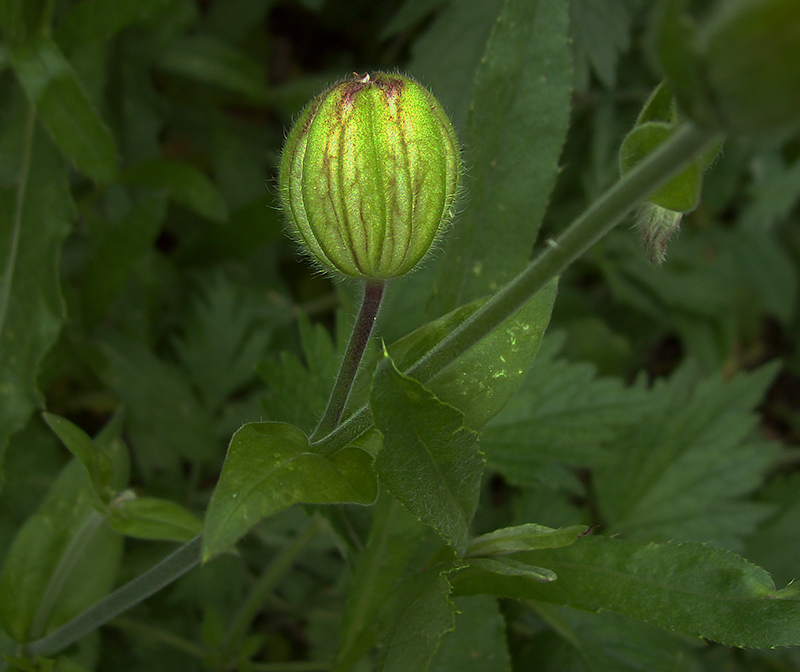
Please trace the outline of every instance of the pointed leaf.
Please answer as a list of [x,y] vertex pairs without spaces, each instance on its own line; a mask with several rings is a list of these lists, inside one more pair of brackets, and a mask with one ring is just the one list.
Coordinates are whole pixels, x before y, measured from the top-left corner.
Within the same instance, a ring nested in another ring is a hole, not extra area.
[[287,423],[248,423],[233,435],[218,483],[213,495],[205,518],[203,538],[203,559],[207,561],[230,547],[261,519],[295,504],[330,504],[339,503],[372,504],[377,496],[377,486],[372,470],[370,456],[356,447],[346,448],[329,458],[310,451],[307,435]]
[[201,533],[202,522],[193,514],[181,506],[171,501],[155,498],[131,498],[123,496],[113,503],[109,520],[111,527],[123,534],[134,538],[186,542]]
[[469,541],[467,557],[482,556],[498,556],[526,550],[535,550],[547,548],[556,548],[571,544],[580,536],[587,532],[587,528],[583,524],[560,529],[555,529],[535,524],[525,524],[519,526],[504,528],[479,536]]
[[112,482],[112,467],[111,462],[107,455],[95,445],[91,438],[80,428],[68,420],[49,413],[44,413],[44,419],[65,446],[84,466],[99,498],[107,502]]
[[387,355],[378,367],[374,381],[371,404],[376,426],[384,436],[384,445],[376,460],[375,466],[381,480],[398,501],[423,522],[431,526],[461,555],[465,551],[469,526],[477,506],[484,459],[478,448],[476,433],[465,427],[463,415],[455,408],[442,402],[417,381],[402,375]]
[[21,428],[34,408],[40,401],[36,378],[40,361],[56,339],[63,321],[63,309],[57,272],[60,246],[68,232],[72,214],[72,208],[66,167],[47,136],[41,129],[37,130],[31,117],[28,129],[19,129],[25,139],[25,160],[15,190],[0,189],[0,324],[0,476],[2,472],[2,457],[8,437]]
[[83,172],[97,181],[109,181],[116,173],[117,156],[114,141],[110,131],[93,107],[75,72],[58,47],[49,37],[40,36],[12,50],[12,60],[19,79],[42,121],[61,150]]
[[567,1],[506,0],[495,24],[475,78],[465,140],[470,198],[444,246],[444,255],[439,263],[436,291],[428,313],[434,317],[447,312],[470,300],[496,290],[527,265],[558,170],[558,160],[566,133],[570,111],[571,55],[567,30]]
[[730,552],[698,544],[661,544],[624,541],[616,538],[585,537],[565,548],[520,553],[513,557],[521,563],[549,567],[558,574],[558,580],[546,584],[515,576],[501,576],[473,566],[452,579],[457,594],[487,593],[521,599],[531,599],[571,606],[591,611],[609,610],[670,629],[730,645],[759,648],[800,645],[800,588],[793,585],[777,591],[767,572]]

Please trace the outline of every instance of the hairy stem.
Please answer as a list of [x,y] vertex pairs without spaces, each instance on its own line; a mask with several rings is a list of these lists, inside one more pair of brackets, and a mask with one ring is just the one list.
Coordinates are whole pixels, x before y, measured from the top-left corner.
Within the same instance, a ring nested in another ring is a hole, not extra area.
[[[700,128],[688,121],[656,150],[622,178],[595,202],[515,278],[491,298],[487,303],[404,372],[424,383],[467,351],[511,316],[552,279],[560,275],[576,259],[611,230],[640,203],[720,139],[719,132]],[[367,431],[373,425],[369,408],[364,406],[326,435],[318,431],[312,444],[323,454],[333,453]]]
[[369,282],[365,284],[361,306],[333,388],[324,414],[311,438],[312,442],[316,439],[329,433],[337,427],[342,416],[364,353],[369,341],[385,290],[385,282]]

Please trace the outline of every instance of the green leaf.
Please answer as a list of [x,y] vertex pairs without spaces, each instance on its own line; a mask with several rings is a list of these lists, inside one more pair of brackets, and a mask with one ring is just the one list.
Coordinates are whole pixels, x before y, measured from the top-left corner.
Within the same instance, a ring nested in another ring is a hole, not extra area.
[[110,589],[116,576],[122,549],[122,538],[110,529],[102,516],[94,508],[94,496],[88,484],[83,466],[74,459],[63,470],[37,512],[19,530],[6,559],[0,579],[0,623],[7,633],[19,642],[36,639],[78,614],[105,595]]
[[333,672],[343,672],[352,668],[376,642],[380,625],[392,611],[397,596],[392,594],[396,585],[406,571],[409,563],[427,529],[384,492],[378,499],[371,527],[370,535],[358,561],[350,588],[341,621],[339,644],[333,667]]
[[466,134],[469,200],[444,246],[444,255],[438,266],[437,284],[429,311],[430,316],[441,315],[472,299],[496,291],[527,265],[558,171],[558,161],[567,128],[570,110],[571,60],[567,30],[567,4],[565,0],[534,2],[527,0],[506,0],[497,21],[476,74]]
[[332,339],[323,324],[312,325],[303,314],[297,316],[305,363],[293,353],[283,352],[279,360],[267,360],[257,364],[256,371],[271,388],[266,397],[262,401],[262,407],[268,419],[288,422],[308,432],[312,432],[323,413],[339,366],[339,359]]
[[83,465],[100,500],[107,503],[111,494],[112,478],[112,465],[109,458],[92,440],[82,429],[66,419],[49,413],[44,413],[43,416],[46,422],[67,448]]
[[469,566],[478,568],[501,576],[518,577],[522,577],[528,580],[546,582],[556,581],[557,575],[551,570],[546,568],[540,567],[511,558],[502,556],[497,558],[475,558],[470,560]]
[[146,475],[163,470],[177,472],[180,457],[200,464],[217,464],[222,455],[222,446],[218,444],[210,417],[198,400],[184,372],[168,362],[162,360],[140,344],[110,332],[99,346],[106,358],[98,372],[104,382],[125,405],[128,428],[136,459]]
[[203,399],[206,408],[215,413],[227,398],[256,377],[255,365],[265,352],[273,331],[282,321],[289,321],[289,311],[276,309],[268,313],[263,292],[237,285],[221,274],[215,274],[203,284],[200,294],[192,302],[192,312],[181,339],[175,339],[175,351],[190,374]]
[[490,466],[502,474],[510,483],[526,487],[554,487],[559,484],[553,480],[552,467],[561,463],[579,466],[599,466],[614,458],[604,444],[612,444],[624,429],[639,422],[644,412],[653,408],[656,401],[648,396],[642,380],[628,388],[621,379],[609,377],[599,378],[592,364],[575,362],[555,358],[563,343],[563,336],[548,336],[519,391],[500,414],[487,425],[482,434],[482,445]]
[[631,18],[623,0],[570,0],[570,15],[573,32],[578,46],[585,51],[594,70],[600,80],[607,88],[612,89],[616,84],[616,71],[620,53],[627,51],[630,44],[630,30]]
[[[463,411],[467,427],[479,429],[504,408],[517,391],[537,355],[545,331],[548,325],[556,295],[557,281],[554,280],[534,297],[520,310],[467,352],[426,382],[426,386],[440,399]],[[419,359],[454,329],[465,321],[485,303],[485,299],[479,299],[417,329],[388,348],[399,369],[405,369]]]
[[410,29],[421,22],[429,15],[445,4],[445,0],[406,0],[392,16],[391,20],[385,25],[380,35],[381,39],[386,39],[406,30]]
[[226,221],[228,217],[227,206],[215,185],[197,168],[185,162],[160,158],[141,163],[126,170],[120,177],[121,181],[126,184],[164,190],[173,201],[186,207],[203,217],[216,221]]
[[356,447],[345,448],[329,458],[310,451],[307,435],[287,423],[247,423],[233,435],[218,483],[213,495],[205,518],[203,538],[203,558],[205,562],[228,549],[251,528],[263,518],[298,503],[313,504],[355,503],[365,505],[373,503],[377,495],[377,486],[372,470],[370,456]]
[[599,537],[585,537],[564,548],[521,553],[515,556],[518,561],[550,568],[558,574],[558,580],[550,583],[532,581],[522,577],[503,576],[472,567],[452,579],[456,594],[491,594],[521,599],[531,599],[571,606],[590,611],[609,610],[669,629],[735,646],[760,648],[800,645],[800,589],[794,585],[778,591],[765,571],[730,552],[698,544],[646,543]]
[[265,85],[265,72],[263,66],[249,58],[243,53],[211,36],[196,35],[189,37],[185,37],[172,42],[164,53],[159,57],[158,65],[162,70],[223,88],[246,97],[257,102],[264,102],[268,97]]
[[72,208],[66,168],[51,142],[41,130],[37,130],[31,113],[26,130],[20,129],[25,139],[24,161],[15,190],[0,188],[0,307],[0,370],[2,374],[0,385],[0,477],[2,473],[2,460],[8,438],[23,426],[40,399],[36,379],[41,360],[56,339],[64,316],[58,278],[58,264],[60,247],[69,230]]
[[499,529],[472,539],[468,545],[467,557],[508,555],[515,552],[529,550],[537,550],[547,548],[556,548],[568,545],[587,532],[587,528],[582,525],[572,526],[567,528],[555,529],[532,523],[518,526]]
[[[667,209],[679,212],[690,212],[696,208],[699,203],[702,186],[702,173],[700,162],[696,161],[670,180],[649,197],[648,201]],[[655,121],[648,121],[634,127],[624,139],[620,149],[620,171],[623,176],[670,137],[676,128],[674,125]]]
[[148,193],[135,200],[128,211],[117,221],[110,219],[104,221],[94,252],[83,272],[81,284],[81,302],[85,322],[91,327],[100,322],[130,276],[136,262],[150,249],[160,230],[166,215],[166,199],[163,193]]
[[17,75],[40,118],[65,156],[75,163],[77,168],[93,179],[103,182],[113,179],[117,171],[117,160],[115,144],[111,133],[92,105],[75,72],[55,43],[48,37],[40,36],[12,50],[12,59]]
[[70,8],[69,12],[59,24],[56,33],[56,40],[67,53],[87,43],[98,41],[107,41],[124,28],[132,24],[144,22],[163,10],[170,4],[171,0],[82,0]]
[[511,663],[506,642],[505,621],[495,598],[484,596],[460,597],[454,600],[457,615],[454,631],[445,635],[430,667],[431,672],[511,672]]
[[424,672],[428,669],[443,636],[454,628],[455,616],[455,608],[449,597],[451,589],[450,585],[444,575],[432,572],[412,577],[401,585],[403,603],[398,611],[398,617],[385,642],[377,671],[382,672]]
[[[535,612],[553,629],[531,640],[528,646],[531,653],[529,667],[536,666],[537,672],[563,672],[568,669],[583,672],[664,672],[699,672],[700,668],[695,662],[692,649],[704,647],[702,640],[695,641],[633,619],[610,612],[594,614],[537,601],[533,606]],[[524,656],[518,660],[523,669],[527,662]]]
[[376,470],[381,480],[396,499],[423,522],[432,527],[460,555],[466,550],[468,530],[477,506],[484,461],[478,446],[477,434],[464,426],[464,417],[458,410],[439,400],[417,381],[402,375],[387,355],[379,365],[374,380],[371,403],[376,426],[384,437],[384,445],[375,462]]
[[640,423],[615,442],[613,449],[618,458],[595,471],[594,480],[598,507],[611,532],[637,539],[658,540],[708,541],[736,550],[741,549],[741,538],[754,530],[757,523],[768,515],[769,507],[742,499],[758,487],[774,463],[777,447],[754,437],[759,421],[753,410],[762,400],[778,369],[775,362],[752,373],[741,373],[724,383],[720,374],[693,386],[691,370],[685,366],[652,393],[657,399],[656,410],[642,416]]
[[171,501],[155,498],[130,498],[123,495],[112,504],[109,523],[117,532],[134,538],[186,542],[201,533],[202,522],[193,514],[181,506]]

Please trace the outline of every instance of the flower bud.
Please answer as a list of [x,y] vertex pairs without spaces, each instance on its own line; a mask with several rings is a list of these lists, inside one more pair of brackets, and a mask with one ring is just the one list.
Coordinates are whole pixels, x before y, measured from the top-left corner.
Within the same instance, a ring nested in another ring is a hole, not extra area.
[[460,177],[461,164],[457,138],[448,117],[430,92],[412,79],[396,74],[379,73],[340,81],[323,92],[305,108],[289,134],[281,159],[279,186],[283,206],[295,237],[324,268],[352,277],[381,280],[406,274],[421,261],[452,214]]

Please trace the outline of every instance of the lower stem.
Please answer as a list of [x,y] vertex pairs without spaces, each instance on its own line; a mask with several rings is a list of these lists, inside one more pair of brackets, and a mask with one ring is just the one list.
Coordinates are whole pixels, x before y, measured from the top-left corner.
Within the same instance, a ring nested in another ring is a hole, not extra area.
[[339,423],[345,408],[362,359],[372,333],[385,290],[385,281],[370,281],[365,284],[362,303],[333,388],[325,412],[311,438],[312,441],[333,431]]
[[[623,177],[596,201],[535,259],[517,276],[469,318],[450,333],[403,373],[425,383],[490,333],[510,317],[551,280],[559,275],[576,259],[611,230],[638,205],[720,139],[720,134],[687,122],[657,149]],[[373,426],[369,408],[365,406],[327,433],[316,431],[315,447],[323,454],[333,453],[354,440]]]
[[200,563],[201,556],[202,540],[199,534],[146,572],[118,589],[79,615],[46,636],[25,645],[23,651],[28,655],[48,656],[56,653],[171,583]]

